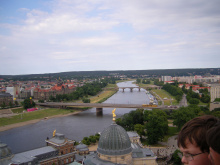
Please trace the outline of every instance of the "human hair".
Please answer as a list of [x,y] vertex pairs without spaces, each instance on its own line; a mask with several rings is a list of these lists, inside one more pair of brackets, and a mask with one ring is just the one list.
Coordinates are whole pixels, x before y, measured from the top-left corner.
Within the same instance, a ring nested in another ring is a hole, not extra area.
[[184,148],[187,148],[186,144],[186,140],[189,140],[190,143],[195,145],[200,148],[201,151],[204,152],[209,152],[209,147],[206,140],[206,135],[207,131],[215,125],[219,120],[219,119],[213,116],[209,115],[203,115],[205,116],[200,116],[192,119],[186,123],[184,125],[179,132],[177,142],[178,146],[180,146]]
[[206,135],[208,145],[215,151],[220,154],[220,120],[217,124],[216,122],[216,125],[209,129]]

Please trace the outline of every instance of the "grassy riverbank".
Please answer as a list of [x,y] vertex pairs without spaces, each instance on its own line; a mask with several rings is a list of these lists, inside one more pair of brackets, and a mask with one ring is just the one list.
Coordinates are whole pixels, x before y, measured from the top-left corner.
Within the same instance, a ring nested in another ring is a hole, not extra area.
[[[162,100],[163,98],[164,105],[177,105],[178,103],[175,98],[175,97],[169,94],[169,93],[162,89],[152,89],[152,91],[156,93]],[[153,85],[153,81],[151,81],[151,84],[138,84],[140,87],[145,88],[149,87],[149,86]],[[160,103],[160,100],[155,96],[158,100]]]
[[[1,117],[0,120],[0,128],[4,126],[5,126],[18,123],[27,122],[33,120],[41,120],[47,118],[66,115],[77,113],[82,111],[84,109],[82,108],[78,110],[68,109],[46,108],[44,108],[41,110],[36,111],[32,112],[27,112],[23,113],[24,110],[25,112],[25,109],[18,107],[20,108],[14,109],[11,111],[16,115],[7,117]],[[106,100],[117,92],[117,90],[111,90],[115,87],[117,87],[117,85],[115,84],[109,84],[102,92],[95,96],[89,96],[91,103],[100,103]]]
[[3,126],[17,123],[24,122],[37,119],[43,119],[50,116],[60,115],[64,115],[69,114],[74,112],[76,111],[70,110],[61,109],[51,108],[46,108],[48,109],[44,109],[32,112],[27,112],[18,114],[14,116],[8,117],[6,117],[0,118],[0,126]]

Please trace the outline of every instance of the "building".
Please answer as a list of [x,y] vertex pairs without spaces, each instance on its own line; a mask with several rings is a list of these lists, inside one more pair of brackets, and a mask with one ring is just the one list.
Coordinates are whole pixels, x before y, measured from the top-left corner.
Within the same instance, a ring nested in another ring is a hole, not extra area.
[[56,97],[57,94],[61,94],[61,95],[65,94],[69,94],[75,91],[76,86],[72,85],[74,84],[69,85],[67,84],[63,84],[63,83],[60,79],[57,84],[54,86],[48,89],[42,89],[38,87],[34,89],[34,94],[33,94],[34,99],[43,100],[49,100],[50,96]]
[[172,77],[170,76],[161,76],[161,81],[165,81],[163,82],[167,81],[171,81],[172,79]]
[[67,139],[63,134],[56,133],[50,140],[49,138],[46,140],[47,146],[28,151],[20,153],[14,154],[11,153],[11,151],[6,144],[0,142],[0,164],[3,165],[9,165],[7,164],[16,165],[30,165],[34,164],[43,165],[60,165],[69,164],[73,162],[74,162],[76,151],[75,153],[74,145],[75,141]]
[[[157,165],[156,158],[157,158],[152,151],[148,148],[143,148],[137,143],[132,143],[127,132],[126,132],[124,128],[118,125],[114,122],[101,133],[101,134],[98,145],[97,152],[93,152],[86,156],[84,162],[82,162],[86,165],[95,165],[99,164],[112,165],[118,164],[119,165],[131,164],[136,165],[146,165],[144,164],[153,165]],[[136,142],[138,142],[138,138],[134,136],[136,136],[136,134],[128,133],[130,134],[132,139]]]
[[0,106],[4,105],[7,106],[11,104],[9,103],[13,104],[13,95],[12,95],[9,93],[0,93]]
[[210,104],[210,111],[212,111],[217,108],[220,108],[220,102],[213,102],[211,103]]
[[210,92],[211,98],[211,102],[213,102],[216,98],[220,98],[220,84],[213,84],[212,83]]

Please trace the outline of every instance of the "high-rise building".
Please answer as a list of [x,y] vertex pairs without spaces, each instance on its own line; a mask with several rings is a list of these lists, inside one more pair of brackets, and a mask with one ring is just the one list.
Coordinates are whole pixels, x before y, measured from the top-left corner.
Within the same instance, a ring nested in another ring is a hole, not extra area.
[[211,102],[213,102],[216,98],[220,98],[220,84],[213,84],[212,83],[210,92],[211,98]]
[[161,79],[161,81],[171,81],[172,77],[170,76],[162,76]]

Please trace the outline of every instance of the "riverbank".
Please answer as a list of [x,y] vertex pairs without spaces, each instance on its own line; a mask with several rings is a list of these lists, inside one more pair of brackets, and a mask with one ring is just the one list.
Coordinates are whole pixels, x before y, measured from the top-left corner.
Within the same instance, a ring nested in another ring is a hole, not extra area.
[[[13,128],[20,127],[25,125],[32,124],[36,123],[42,120],[48,120],[46,119],[61,117],[70,115],[74,115],[79,113],[83,111],[83,109],[71,112],[72,110],[63,112],[65,111],[58,109],[56,110],[60,112],[50,112],[52,111],[47,112],[48,109],[43,109],[38,111],[25,113],[13,114],[6,116],[0,115],[0,132],[3,131],[5,131]],[[110,90],[106,90],[104,87],[104,89],[102,92],[95,96],[90,97],[92,103],[102,102],[104,101],[116,93],[118,91]],[[44,116],[41,112],[46,113]],[[24,121],[22,123],[22,120],[26,120]],[[115,86],[117,85],[115,84],[114,84]],[[40,115],[39,113],[40,111]]]
[[8,130],[19,127],[27,125],[36,123],[42,120],[47,120],[53,118],[62,117],[71,115],[75,115],[82,112],[82,110],[78,111],[76,111],[72,113],[65,114],[61,114],[52,116],[50,116],[43,118],[36,119],[22,122],[12,124],[8,125],[1,126],[0,128],[0,132]]

